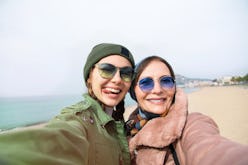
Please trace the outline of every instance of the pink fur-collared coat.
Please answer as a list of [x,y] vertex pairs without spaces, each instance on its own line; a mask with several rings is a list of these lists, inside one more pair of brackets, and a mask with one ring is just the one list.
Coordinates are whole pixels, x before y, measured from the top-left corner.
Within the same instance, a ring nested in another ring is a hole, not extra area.
[[209,117],[199,113],[194,113],[188,114],[187,109],[187,98],[182,90],[178,89],[177,91],[175,103],[171,108],[166,116],[153,119],[147,122],[147,124],[133,137],[129,141],[129,149],[131,153],[132,164],[143,165],[161,165],[165,163],[167,165],[175,165],[174,161],[168,145],[172,143],[176,151],[180,165],[248,165],[248,147],[232,141],[221,136],[218,127],[214,121]]

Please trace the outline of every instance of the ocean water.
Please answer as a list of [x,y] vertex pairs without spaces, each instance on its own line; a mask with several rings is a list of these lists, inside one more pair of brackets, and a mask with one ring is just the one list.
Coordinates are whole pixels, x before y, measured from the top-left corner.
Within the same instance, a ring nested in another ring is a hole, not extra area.
[[[75,95],[71,96],[67,95],[65,96],[51,96],[33,97],[11,98],[0,98],[0,131],[11,129],[13,128],[25,126],[34,124],[48,121],[55,116],[60,113],[61,109],[65,107],[76,103],[81,101],[82,95]],[[132,100],[129,94],[127,94],[125,100],[125,106],[129,106],[135,104],[135,101]],[[199,90],[196,88],[184,88],[185,93],[190,93]]]
[[48,121],[50,119],[59,113],[63,107],[65,107],[80,101],[81,100],[81,96],[71,96],[65,95],[67,96],[51,96],[33,97],[11,98],[0,98],[0,131],[3,130],[11,129],[16,127],[20,127],[34,124]]

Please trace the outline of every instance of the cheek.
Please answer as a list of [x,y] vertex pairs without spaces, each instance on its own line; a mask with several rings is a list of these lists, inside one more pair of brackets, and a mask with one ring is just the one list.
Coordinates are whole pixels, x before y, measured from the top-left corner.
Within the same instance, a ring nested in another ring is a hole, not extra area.
[[144,97],[147,95],[145,93],[140,90],[138,86],[137,85],[134,89],[136,96],[138,102],[141,103],[143,99],[144,101]]
[[125,88],[126,92],[130,89],[131,83],[124,83]]
[[173,100],[176,90],[175,92],[175,88],[172,90],[167,91],[167,94],[171,101],[172,100]]
[[100,84],[99,83],[93,83],[91,84],[93,92],[95,93],[97,89],[98,90],[100,86]]
[[102,79],[99,77],[97,72],[96,71],[98,70],[93,70],[90,74],[89,76],[88,83],[92,84],[91,85],[91,89],[92,87],[93,93],[97,94],[95,93],[98,92],[99,92],[100,87],[102,83]]

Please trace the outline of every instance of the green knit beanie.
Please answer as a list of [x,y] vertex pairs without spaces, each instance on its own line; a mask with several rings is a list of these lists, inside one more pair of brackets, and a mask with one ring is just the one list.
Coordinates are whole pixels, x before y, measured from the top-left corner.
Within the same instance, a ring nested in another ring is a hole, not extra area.
[[127,59],[131,64],[134,69],[135,64],[134,59],[130,51],[125,47],[121,45],[108,43],[102,43],[93,47],[93,48],[87,58],[84,68],[84,79],[86,83],[89,76],[89,73],[92,67],[99,61],[103,58],[112,55],[119,55]]

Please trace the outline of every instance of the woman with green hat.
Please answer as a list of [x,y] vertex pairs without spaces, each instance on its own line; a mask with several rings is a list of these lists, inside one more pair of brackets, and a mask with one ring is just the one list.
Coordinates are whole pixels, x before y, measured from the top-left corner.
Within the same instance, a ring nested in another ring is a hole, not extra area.
[[43,128],[20,131],[11,131],[0,135],[0,163],[7,164],[40,164],[44,165],[53,164],[84,164],[98,164],[115,165],[120,164],[125,165],[130,164],[130,157],[124,129],[124,98],[130,87],[133,76],[134,60],[130,51],[122,45],[114,44],[105,43],[94,46],[86,61],[84,68],[84,78],[88,89],[88,93],[84,94],[81,102],[63,109],[59,115],[49,122]]

